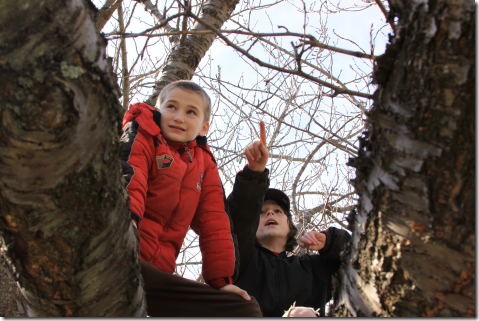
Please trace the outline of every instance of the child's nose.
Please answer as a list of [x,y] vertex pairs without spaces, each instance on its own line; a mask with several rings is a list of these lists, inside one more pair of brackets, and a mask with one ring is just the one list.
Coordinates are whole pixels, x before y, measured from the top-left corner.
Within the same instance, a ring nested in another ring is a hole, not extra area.
[[183,122],[183,118],[180,113],[176,113],[174,117],[174,120],[177,122],[181,123]]

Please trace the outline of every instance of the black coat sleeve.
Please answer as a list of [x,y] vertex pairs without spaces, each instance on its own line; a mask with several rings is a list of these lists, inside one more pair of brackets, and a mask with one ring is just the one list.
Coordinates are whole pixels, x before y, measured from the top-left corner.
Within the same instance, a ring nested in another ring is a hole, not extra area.
[[[322,232],[326,235],[326,242],[325,247],[317,252],[322,256],[330,259],[329,262],[329,278],[333,275],[338,271],[341,264],[340,258],[341,259],[340,255],[351,238],[351,236],[346,230],[338,229],[334,227],[329,227],[327,230]],[[326,300],[329,301],[332,297],[332,280],[330,279],[327,289]]]
[[267,169],[261,173],[253,171],[246,166],[243,170],[236,175],[235,181],[232,193],[228,197],[226,207],[228,213],[232,219],[235,232],[238,242],[240,262],[239,276],[243,271],[249,262],[256,240],[256,232],[259,222],[260,213],[263,205],[265,193],[269,186],[269,170]]
[[338,229],[334,227],[329,227],[326,231],[322,232],[326,235],[326,243],[323,249],[322,249],[317,252],[323,256],[328,257],[334,260],[340,260],[340,254],[341,252],[349,241],[351,236],[346,230]]

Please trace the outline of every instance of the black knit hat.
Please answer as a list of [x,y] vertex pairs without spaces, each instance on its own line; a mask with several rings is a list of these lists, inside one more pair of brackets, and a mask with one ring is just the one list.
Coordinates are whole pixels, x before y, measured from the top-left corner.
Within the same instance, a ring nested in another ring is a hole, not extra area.
[[272,188],[270,188],[266,191],[265,195],[264,200],[270,200],[274,201],[289,213],[290,211],[290,201],[286,194],[280,190]]

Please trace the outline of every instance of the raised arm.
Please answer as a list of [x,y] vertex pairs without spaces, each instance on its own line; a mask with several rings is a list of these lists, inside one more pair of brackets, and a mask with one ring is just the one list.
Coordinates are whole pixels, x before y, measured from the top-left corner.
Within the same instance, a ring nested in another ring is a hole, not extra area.
[[232,193],[228,196],[227,203],[227,211],[232,219],[235,232],[237,236],[240,256],[240,269],[239,276],[241,274],[248,263],[255,243],[256,230],[258,226],[260,213],[263,205],[264,197],[265,193],[269,186],[268,169],[266,169],[262,172],[256,172],[245,166],[244,170],[239,172],[236,177]]
[[233,222],[234,229],[237,236],[240,255],[240,276],[249,261],[255,242],[255,236],[259,221],[259,217],[263,204],[265,193],[269,186],[269,171],[265,168],[269,155],[266,146],[266,136],[264,123],[260,121],[260,140],[248,145],[245,149],[245,155],[248,160],[248,165],[236,175],[233,191],[229,196],[227,200],[226,208]]

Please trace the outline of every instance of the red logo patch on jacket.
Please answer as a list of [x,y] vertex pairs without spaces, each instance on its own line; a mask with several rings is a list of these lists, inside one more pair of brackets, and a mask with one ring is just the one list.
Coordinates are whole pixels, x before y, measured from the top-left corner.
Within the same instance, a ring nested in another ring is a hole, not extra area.
[[174,159],[170,156],[165,154],[164,155],[158,156],[156,158],[158,166],[158,169],[162,170],[163,169],[170,168],[173,163]]

